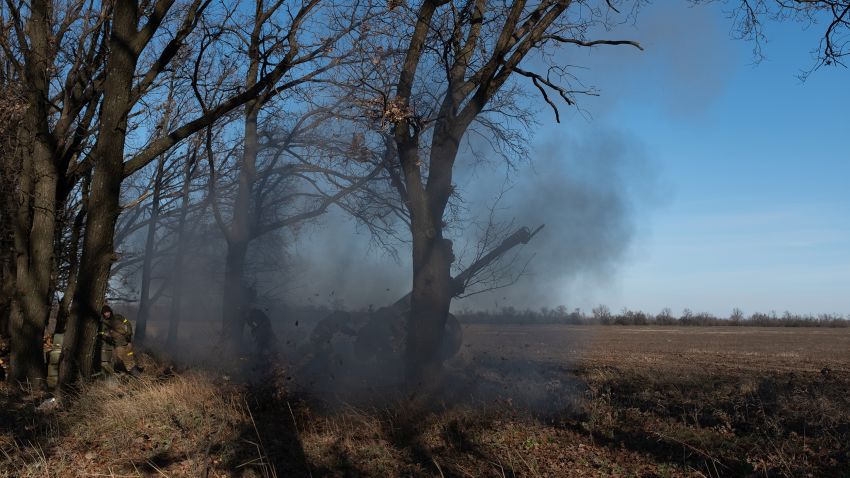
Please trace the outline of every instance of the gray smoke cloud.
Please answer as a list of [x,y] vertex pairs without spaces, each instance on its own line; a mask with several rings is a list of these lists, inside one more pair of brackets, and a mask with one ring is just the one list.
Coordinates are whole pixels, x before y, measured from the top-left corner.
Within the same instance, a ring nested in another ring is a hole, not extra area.
[[[455,307],[486,308],[509,306],[520,308],[564,305],[587,307],[606,300],[605,289],[615,282],[618,267],[640,252],[634,247],[649,229],[647,213],[667,201],[672,189],[664,183],[643,142],[623,129],[605,126],[623,121],[622,105],[646,105],[649,113],[685,120],[702,116],[724,89],[745,52],[735,44],[718,6],[693,7],[673,1],[643,5],[636,21],[616,25],[609,31],[590,32],[593,38],[639,40],[645,52],[627,46],[586,48],[566,47],[555,53],[558,64],[581,66],[572,70],[584,84],[598,89],[600,97],[579,97],[580,108],[561,108],[563,126],[548,128],[553,119],[550,109],[535,95],[529,96],[545,130],[532,145],[530,159],[508,174],[495,157],[481,163],[462,157],[457,162],[456,182],[463,200],[461,217],[452,232],[456,252],[468,260],[480,232],[474,223],[487,216],[496,196],[504,192],[497,209],[498,220],[533,227],[544,222],[547,226],[522,252],[522,260],[533,256],[524,278],[509,288],[456,301]],[[333,211],[312,228],[305,228],[297,242],[292,281],[298,285],[289,291],[288,300],[343,304],[351,308],[389,303],[410,290],[409,246],[400,243],[397,259],[372,243],[366,232],[339,211]],[[624,117],[634,121],[633,113]]]
[[[463,199],[461,211],[452,231],[456,251],[462,263],[469,264],[481,234],[482,218],[487,218],[494,204],[496,222],[534,228],[546,223],[544,230],[519,251],[515,274],[528,262],[525,273],[513,286],[456,301],[456,308],[492,308],[510,305],[519,308],[553,307],[561,304],[570,305],[575,290],[604,286],[626,258],[646,208],[658,203],[657,176],[641,142],[622,132],[600,128],[588,129],[583,135],[545,139],[533,148],[529,161],[521,163],[509,173],[497,162],[472,163],[461,161],[456,178]],[[408,292],[411,284],[409,246],[401,243],[396,246],[397,257],[374,243],[366,231],[338,210],[301,232],[295,245],[286,301],[352,309],[387,305]]]
[[500,212],[503,221],[512,220],[517,224],[532,227],[542,224],[547,225],[521,253],[531,258],[526,275],[510,288],[468,299],[465,305],[477,308],[490,308],[510,305],[519,308],[536,308],[544,306],[573,305],[585,302],[574,296],[576,292],[603,286],[610,280],[627,256],[647,207],[658,202],[658,177],[642,145],[637,139],[618,131],[594,128],[578,137],[567,136],[546,141],[536,148],[530,163],[515,175],[512,186],[502,200],[505,206]]
[[376,308],[393,302],[408,292],[411,283],[410,272],[410,262],[404,244],[398,247],[398,258],[394,257],[394,253],[374,243],[368,232],[343,211],[333,209],[318,221],[302,231],[293,245],[291,271],[285,278],[289,285],[284,297],[287,301],[310,305],[352,309],[365,308],[372,304]]

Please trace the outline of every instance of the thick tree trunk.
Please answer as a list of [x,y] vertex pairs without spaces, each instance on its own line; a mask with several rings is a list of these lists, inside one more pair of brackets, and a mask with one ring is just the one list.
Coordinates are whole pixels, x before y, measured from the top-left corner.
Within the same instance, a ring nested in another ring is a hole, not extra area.
[[[18,206],[15,196],[14,188],[4,186],[0,191],[0,339],[9,338],[9,323],[16,284],[15,260],[16,256],[14,235],[16,214]],[[20,171],[17,162],[20,157],[16,148],[11,147],[14,140],[0,143],[0,147],[10,146],[7,150],[0,152],[0,180],[5,184],[10,185],[18,182]]]
[[429,237],[428,230],[431,225],[414,224],[413,291],[411,297],[411,311],[408,320],[408,337],[406,353],[406,370],[408,383],[415,386],[423,385],[433,380],[440,370],[441,365],[437,353],[442,337],[453,294],[453,290],[450,270],[452,261],[451,242],[441,237],[442,231],[436,230],[436,237]]
[[429,176],[424,188],[420,174],[418,141],[404,141],[399,146],[399,152],[404,170],[409,198],[413,252],[413,280],[411,298],[411,310],[408,320],[408,329],[405,364],[407,385],[415,388],[426,386],[437,378],[442,366],[437,353],[442,337],[455,289],[451,277],[451,268],[454,258],[451,241],[443,237],[443,216],[451,191],[451,170],[457,151],[457,141],[452,141],[453,136],[437,127],[433,141],[431,152]]
[[[227,252],[223,299],[223,321],[221,342],[232,351],[241,345],[243,330],[242,310],[244,306],[245,296],[244,272],[248,246],[252,238],[252,231],[256,211],[252,210],[251,199],[256,179],[256,164],[259,148],[258,119],[262,101],[261,97],[245,103],[244,136],[243,154],[239,170],[239,182],[229,230],[225,231],[227,242]],[[249,89],[257,84],[257,76],[260,70],[260,49],[264,12],[263,2],[257,2],[248,51],[249,62],[244,85]]]
[[120,211],[120,190],[123,177],[123,156],[126,137],[132,82],[137,60],[137,53],[133,48],[138,20],[138,9],[136,3],[130,0],[120,0],[115,3],[110,41],[110,57],[106,68],[105,85],[98,140],[93,152],[94,168],[88,206],[89,210],[83,244],[83,250],[78,282],[64,344],[65,357],[59,379],[64,385],[73,382],[80,373],[86,378],[93,373],[95,343],[99,313],[108,284],[110,270],[114,259],[114,230]]
[[64,370],[59,379],[66,384],[74,381],[79,373],[88,378],[93,372],[95,342],[100,310],[107,287],[111,265],[114,260],[113,243],[114,228],[120,209],[118,198],[120,193],[121,173],[120,164],[118,168],[113,170],[111,174],[105,170],[96,169],[93,178],[89,212],[83,244],[83,251],[77,286],[73,299],[72,312],[68,323],[64,345],[65,359],[63,363]]
[[151,277],[153,266],[153,260],[156,253],[156,238],[157,226],[160,210],[161,193],[165,159],[162,155],[158,162],[156,176],[154,180],[154,188],[150,215],[146,238],[145,252],[143,262],[141,282],[140,301],[135,332],[135,340],[142,343],[145,339],[147,324],[150,314],[151,303],[150,290]]
[[[19,224],[22,228],[31,216],[30,230],[22,229],[16,235],[16,248],[18,255],[16,266],[16,283],[17,289],[10,319],[12,344],[11,356],[12,378],[21,381],[27,381],[32,384],[41,383],[44,375],[43,357],[41,352],[44,332],[50,311],[50,296],[54,265],[55,200],[56,174],[50,153],[45,144],[37,139],[31,160],[33,183],[31,203],[31,211],[20,211]],[[22,205],[22,209],[28,209],[27,205]]]
[[[241,345],[243,330],[243,322],[242,311],[245,299],[244,294],[245,289],[244,276],[247,252],[252,236],[255,214],[251,204],[251,199],[256,179],[256,164],[259,146],[258,129],[258,115],[261,104],[260,100],[254,100],[246,104],[244,149],[239,174],[239,183],[229,232],[227,234],[227,249],[223,301],[223,321],[221,342],[230,350],[237,350]],[[249,68],[247,87],[254,86],[258,63],[255,59]]]
[[16,291],[10,319],[11,345],[10,363],[12,380],[27,382],[36,387],[43,387],[45,370],[42,349],[43,336],[49,314],[51,278],[54,266],[55,198],[58,177],[53,160],[53,142],[47,119],[47,111],[49,88],[49,48],[48,40],[51,14],[49,3],[43,0],[33,1],[27,27],[31,37],[31,50],[26,67],[26,75],[28,107],[24,130],[35,136],[29,139],[29,156],[25,161],[20,178],[22,196],[16,226]]

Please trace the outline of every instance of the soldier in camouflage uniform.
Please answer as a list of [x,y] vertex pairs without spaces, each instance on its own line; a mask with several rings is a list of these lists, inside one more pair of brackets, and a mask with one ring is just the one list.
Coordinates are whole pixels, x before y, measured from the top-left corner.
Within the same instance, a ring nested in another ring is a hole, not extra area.
[[108,305],[104,305],[101,311],[101,317],[99,331],[99,337],[101,341],[101,368],[106,373],[127,372],[136,375],[140,370],[136,364],[132,344],[132,336],[133,332],[132,325],[126,318],[119,314],[114,314],[112,310]]

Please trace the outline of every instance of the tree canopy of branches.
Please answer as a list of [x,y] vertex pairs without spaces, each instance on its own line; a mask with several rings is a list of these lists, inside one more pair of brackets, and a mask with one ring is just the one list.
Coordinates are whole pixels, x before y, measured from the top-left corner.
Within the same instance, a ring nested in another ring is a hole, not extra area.
[[505,2],[427,0],[397,7],[373,26],[376,35],[367,53],[372,62],[364,62],[366,70],[355,73],[349,89],[358,97],[362,117],[369,118],[380,140],[390,145],[396,155],[384,164],[408,219],[412,242],[413,288],[409,318],[406,367],[411,384],[426,382],[440,369],[435,354],[455,290],[450,273],[455,258],[451,242],[445,237],[446,213],[451,199],[456,193],[452,175],[464,138],[472,130],[488,140],[509,160],[523,152],[523,129],[529,125],[532,116],[522,103],[518,78],[527,80],[558,115],[558,106],[552,96],[571,106],[580,92],[570,88],[568,71],[549,63],[551,48],[563,45],[582,47],[625,44],[640,47],[637,43],[625,40],[589,39],[584,36],[590,27],[603,23],[608,7],[581,2],[547,1],[533,3],[521,1]]
[[[152,133],[156,127],[145,122],[150,104],[163,100],[164,74],[180,67],[193,54],[200,58],[213,50],[234,58],[224,67],[244,71],[239,54],[243,46],[213,42],[222,36],[219,32],[242,28],[238,18],[245,6],[209,0],[139,2],[132,0],[118,0],[108,3],[77,1],[68,3],[36,2],[4,2],[2,47],[10,75],[21,82],[27,105],[19,129],[25,136],[17,160],[21,193],[15,221],[16,283],[10,318],[13,347],[11,362],[13,379],[38,384],[43,378],[42,337],[50,311],[56,276],[55,239],[63,225],[56,222],[71,195],[80,193],[80,180],[91,174],[85,197],[85,225],[80,238],[82,246],[66,333],[62,380],[71,382],[78,373],[91,374],[97,320],[114,259],[114,230],[121,211],[121,187],[124,180],[188,138],[258,97],[277,95],[316,75],[332,63],[327,54],[347,30],[335,4],[314,0],[291,5],[275,20],[270,13],[284,4],[280,1],[269,7],[255,1],[259,22],[276,31],[264,63],[255,63],[254,79],[246,85],[220,84],[217,96],[179,124],[163,124],[170,130],[137,144],[133,132]],[[195,40],[206,46],[194,52]],[[174,108],[192,108],[184,103]]]

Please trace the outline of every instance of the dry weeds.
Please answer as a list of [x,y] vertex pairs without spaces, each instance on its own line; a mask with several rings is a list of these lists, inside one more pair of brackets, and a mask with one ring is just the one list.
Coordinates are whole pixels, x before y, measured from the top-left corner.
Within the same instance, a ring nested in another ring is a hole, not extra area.
[[54,412],[36,413],[37,397],[5,396],[3,405],[19,404],[13,420],[0,420],[10,430],[0,433],[0,476],[317,476],[672,477],[850,477],[850,356],[847,331],[794,330],[794,336],[782,331],[738,329],[739,335],[723,335],[724,330],[643,328],[555,329],[543,328],[468,329],[463,355],[454,364],[456,377],[436,396],[330,409],[318,402],[297,400],[275,387],[237,387],[221,381],[213,374],[190,373],[161,380],[130,380],[125,383],[95,382]]
[[47,415],[36,412],[31,416],[40,423],[40,433],[29,437],[21,437],[11,433],[5,433],[0,458],[0,476],[186,476],[234,476],[233,470],[244,468],[242,475],[251,476],[248,470],[260,475],[269,468],[263,458],[262,451],[251,443],[252,427],[248,410],[241,395],[234,389],[215,382],[208,374],[193,373],[185,375],[176,375],[164,381],[147,378],[137,379],[129,377],[96,382],[87,386],[75,396],[63,399],[68,406]]

